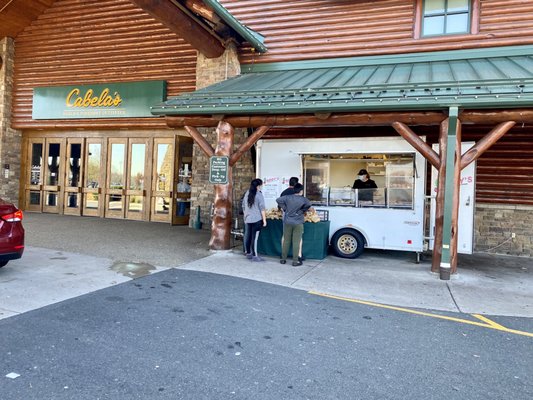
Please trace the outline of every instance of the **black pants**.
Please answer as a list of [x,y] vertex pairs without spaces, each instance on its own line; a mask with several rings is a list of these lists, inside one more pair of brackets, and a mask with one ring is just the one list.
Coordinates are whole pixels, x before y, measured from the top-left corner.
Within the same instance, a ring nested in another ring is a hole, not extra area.
[[252,256],[257,256],[257,243],[260,231],[263,226],[263,221],[261,220],[254,223],[246,223],[245,242],[245,254],[252,254]]

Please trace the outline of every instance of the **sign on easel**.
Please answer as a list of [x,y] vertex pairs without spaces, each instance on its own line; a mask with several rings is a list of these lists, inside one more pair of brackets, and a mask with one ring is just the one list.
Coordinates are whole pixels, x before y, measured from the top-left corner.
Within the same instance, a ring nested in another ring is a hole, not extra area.
[[228,184],[229,156],[211,156],[209,164],[210,168],[209,169],[209,182],[213,184]]

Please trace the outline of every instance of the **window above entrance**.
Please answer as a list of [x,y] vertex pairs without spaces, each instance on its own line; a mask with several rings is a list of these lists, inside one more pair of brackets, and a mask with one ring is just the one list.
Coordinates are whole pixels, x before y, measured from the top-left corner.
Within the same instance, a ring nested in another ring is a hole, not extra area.
[[479,17],[479,0],[420,0],[417,2],[415,30],[415,38],[463,34],[474,34],[478,33]]

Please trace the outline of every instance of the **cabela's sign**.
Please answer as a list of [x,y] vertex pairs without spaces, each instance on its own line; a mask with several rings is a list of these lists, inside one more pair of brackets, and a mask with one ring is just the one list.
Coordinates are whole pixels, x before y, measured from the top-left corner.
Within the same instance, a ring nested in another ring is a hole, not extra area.
[[72,86],[39,87],[34,89],[32,119],[62,119],[85,118],[120,118],[143,117],[153,117],[150,111],[150,106],[165,100],[166,81],[144,81],[140,82],[116,83]]

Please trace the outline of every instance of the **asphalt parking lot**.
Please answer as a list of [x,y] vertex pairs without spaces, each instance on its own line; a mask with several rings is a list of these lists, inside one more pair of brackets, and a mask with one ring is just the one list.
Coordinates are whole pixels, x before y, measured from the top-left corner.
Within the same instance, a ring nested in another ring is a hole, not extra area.
[[[403,307],[451,312],[510,316],[533,317],[533,259],[482,254],[460,257],[458,274],[449,281],[441,281],[437,275],[430,272],[430,258],[416,265],[414,254],[386,251],[366,251],[359,259],[349,260],[329,256],[322,260],[306,260],[303,266],[296,268],[280,265],[277,258],[267,257],[265,263],[252,263],[241,255],[239,241],[233,250],[214,252],[208,251],[209,231],[145,222],[26,213],[25,221],[27,247],[23,258],[12,262],[0,270],[0,317],[6,317],[161,271],[171,268],[177,268],[219,274],[260,281],[326,295]],[[32,293],[23,297],[20,293]]]

